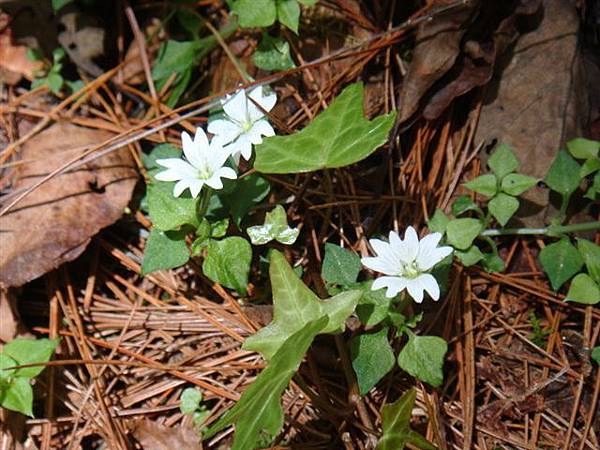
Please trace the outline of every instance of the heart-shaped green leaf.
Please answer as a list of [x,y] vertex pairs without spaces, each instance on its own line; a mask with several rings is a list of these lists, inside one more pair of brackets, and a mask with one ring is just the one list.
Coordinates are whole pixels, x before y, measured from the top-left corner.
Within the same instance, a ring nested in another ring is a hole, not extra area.
[[584,263],[583,258],[577,250],[571,243],[568,238],[564,238],[557,242],[546,246],[540,253],[539,258],[543,268],[550,280],[553,289],[557,291],[563,284],[580,270]]
[[366,394],[392,369],[395,360],[393,351],[388,340],[388,328],[383,328],[379,332],[359,335],[352,339],[351,344],[351,351],[352,365],[357,377],[360,392],[361,396]]
[[497,191],[497,179],[495,175],[491,174],[486,174],[477,177],[474,179],[464,184],[465,187],[476,192],[486,196],[491,197],[495,195]]
[[504,177],[502,181],[501,186],[502,191],[508,194],[513,196],[517,196],[521,194],[532,187],[536,185],[538,181],[536,178],[516,173],[512,173]]
[[565,301],[571,301],[583,304],[597,304],[600,300],[600,288],[592,278],[587,273],[580,273],[574,277],[569,288]]
[[252,250],[251,246],[245,238],[234,236],[219,240],[210,240],[208,244],[206,257],[203,263],[202,268],[205,275],[213,281],[235,290],[245,296],[248,282],[248,277],[252,256]]
[[269,271],[273,295],[273,321],[254,335],[246,339],[243,348],[260,352],[265,359],[269,360],[290,336],[302,328],[309,322],[325,315],[330,319],[322,333],[332,333],[342,331],[345,326],[345,320],[352,314],[361,295],[361,290],[352,290],[343,292],[326,300],[321,300],[300,280],[286,260],[282,253],[272,250],[270,257],[270,266]]
[[307,127],[296,133],[286,136],[275,136],[266,138],[263,143],[256,146],[256,158],[254,166],[260,173],[299,173],[346,166],[360,161],[368,156],[387,141],[389,132],[395,120],[395,112],[368,121],[363,115],[363,105],[364,89],[362,83],[356,83],[347,87],[331,104],[328,108],[314,119]]
[[440,386],[443,381],[443,369],[444,357],[447,351],[447,344],[445,340],[436,336],[419,336],[407,330],[409,340],[401,351],[398,357],[398,365],[411,375],[435,387]]
[[482,229],[482,225],[479,220],[471,218],[462,218],[460,219],[455,219],[449,222],[446,232],[447,232],[448,242],[457,249],[464,250],[470,247],[477,236],[478,236]]
[[492,215],[497,219],[501,226],[505,226],[510,219],[519,208],[519,201],[515,197],[502,193],[500,193],[492,199],[488,204],[488,208]]

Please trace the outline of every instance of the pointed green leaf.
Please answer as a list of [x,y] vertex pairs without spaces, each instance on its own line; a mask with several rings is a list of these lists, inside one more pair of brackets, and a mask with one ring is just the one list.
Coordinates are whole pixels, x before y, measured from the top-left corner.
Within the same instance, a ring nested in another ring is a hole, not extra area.
[[594,243],[590,241],[585,239],[579,238],[577,241],[577,245],[579,252],[583,258],[585,264],[588,272],[591,277],[595,282],[600,284],[600,247]]
[[284,71],[296,67],[291,57],[289,43],[281,37],[273,37],[265,32],[256,51],[252,56],[252,60],[256,66],[264,70],[277,71]]
[[30,417],[33,417],[32,407],[33,405],[33,391],[28,378],[22,377],[17,377],[12,379],[10,384],[0,392],[0,404],[2,407],[10,410],[19,412]]
[[141,271],[143,276],[155,271],[180,267],[189,261],[190,253],[185,241],[186,233],[183,231],[162,231],[154,227],[151,231],[146,243]]
[[587,273],[580,273],[574,277],[569,288],[565,301],[571,301],[579,303],[592,305],[600,302],[600,288],[592,278]]
[[471,266],[482,260],[484,257],[484,255],[477,246],[473,245],[463,252],[458,250],[454,252],[455,256],[459,259],[464,266],[467,267]]
[[511,149],[505,144],[501,144],[490,157],[487,164],[489,168],[493,171],[499,180],[501,180],[510,173],[518,169],[519,163]]
[[[4,353],[0,353],[0,380],[5,379],[12,377],[15,373],[17,369],[6,369],[14,366],[20,365],[12,358]],[[2,382],[0,381],[0,389],[1,391]]]
[[386,404],[381,410],[383,434],[377,445],[376,450],[403,450],[406,444],[409,443],[423,450],[436,450],[436,447],[427,441],[424,437],[410,429],[410,422],[416,398],[416,390],[413,388],[406,392],[395,402],[390,404]]
[[[60,341],[59,339],[31,339],[17,338],[5,345],[2,352],[16,361],[20,365],[48,362]],[[39,366],[23,368],[15,370],[14,376],[32,378],[36,376],[44,370],[45,366],[41,365]]]
[[256,156],[255,167],[259,172],[270,173],[296,173],[316,171],[320,169],[342,167],[361,161],[372,153],[387,141],[389,132],[395,120],[395,112],[368,121],[363,115],[363,105],[364,89],[362,83],[356,83],[347,87],[331,104],[327,109],[316,117],[307,127],[292,135],[267,137],[263,143],[256,146]]
[[452,207],[452,214],[457,217],[468,211],[474,210],[478,210],[479,208],[475,202],[467,195],[461,195],[453,202]]
[[371,288],[374,280],[370,280],[359,284],[356,286],[362,289],[362,294],[356,307],[356,314],[365,327],[372,327],[383,321],[389,314],[391,304],[399,297],[391,298],[387,298],[385,289],[381,289],[373,291]]
[[468,249],[482,230],[482,225],[479,220],[471,218],[463,218],[461,219],[455,219],[449,222],[446,232],[447,232],[448,243],[457,249],[464,250]]
[[155,181],[147,185],[147,195],[146,199],[150,218],[155,228],[162,231],[177,230],[183,225],[189,224],[197,228],[198,224],[196,210],[198,198],[193,198],[187,193],[179,197],[173,197],[173,187],[175,183]]
[[325,256],[323,262],[321,275],[323,279],[328,283],[338,284],[342,286],[347,286],[355,282],[361,269],[360,257],[353,252],[349,250],[333,244],[327,243],[325,246]]
[[280,23],[291,29],[294,33],[298,34],[298,29],[300,14],[300,7],[297,0],[276,0],[277,14],[278,19]]
[[208,439],[221,430],[230,425],[235,424],[235,435],[232,450],[249,450],[257,448],[258,441],[271,440],[276,435],[283,425],[283,410],[281,404],[281,395],[298,368],[314,337],[327,326],[327,317],[323,316],[316,320],[308,321],[294,333],[289,336],[273,356],[266,369],[261,372],[249,388],[244,391],[240,399],[232,409],[227,412],[203,435],[203,439]]
[[287,219],[287,215],[285,210],[281,205],[277,205],[272,211],[267,213],[265,219],[264,224],[250,227],[246,231],[250,238],[253,245],[263,245],[275,239],[285,245],[290,245],[294,243],[298,236],[299,232],[297,228],[292,229],[288,226]]
[[583,258],[577,250],[571,243],[568,238],[564,238],[557,242],[546,246],[540,253],[539,258],[542,266],[549,278],[553,289],[556,291],[569,279],[574,275],[579,272],[584,263]]
[[429,219],[428,224],[430,231],[434,232],[438,232],[442,234],[446,233],[446,228],[450,220],[448,217],[441,209],[437,208],[435,211],[433,216]]
[[409,340],[401,351],[398,357],[398,365],[411,375],[435,387],[441,386],[443,380],[443,369],[444,357],[447,351],[447,344],[445,340],[436,336],[418,336],[411,332],[408,332]]
[[478,193],[486,196],[490,197],[494,196],[497,192],[497,179],[495,175],[491,174],[486,174],[477,177],[474,179],[464,184],[465,187]]
[[237,236],[233,236],[220,240],[210,240],[208,244],[206,257],[203,263],[202,268],[205,275],[211,280],[231,289],[234,289],[243,295],[245,295],[248,283],[248,278],[252,256],[252,250],[251,246],[246,239]]
[[180,397],[180,411],[184,414],[191,414],[195,412],[199,407],[203,397],[202,392],[197,388],[190,388],[185,389],[182,393]]
[[492,199],[488,204],[488,208],[491,213],[497,220],[501,226],[505,226],[506,224],[519,208],[519,202],[517,198],[503,193],[500,193]]
[[346,319],[352,314],[361,295],[361,291],[357,290],[346,291],[326,300],[321,300],[300,280],[286,260],[282,253],[272,250],[270,257],[270,264],[269,271],[273,295],[273,321],[254,335],[246,339],[243,349],[260,352],[265,359],[269,360],[290,336],[302,328],[309,322],[325,315],[330,319],[323,333],[332,333],[343,331]]
[[560,150],[549,169],[544,179],[544,181],[550,189],[563,195],[564,196],[570,196],[578,187],[580,183],[580,166],[570,154],[563,150]]
[[388,340],[388,328],[383,328],[379,332],[368,334],[362,334],[353,338],[351,342],[351,356],[353,369],[356,374],[359,388],[361,395],[365,395],[392,369],[395,360],[393,351]]
[[589,159],[585,161],[580,170],[580,178],[584,178],[593,173],[599,170],[600,170],[600,158],[596,158],[592,159]]
[[502,191],[508,194],[516,197],[537,184],[538,179],[528,176],[515,173],[511,173],[504,177],[502,181],[501,186]]
[[504,262],[500,256],[495,253],[491,252],[492,253],[484,253],[484,257],[482,261],[482,265],[487,272],[504,272],[505,268]]
[[597,172],[594,177],[592,184],[586,192],[585,197],[593,201],[597,199],[596,198],[600,193],[600,172]]
[[600,150],[600,142],[583,138],[576,138],[566,143],[567,148],[571,154],[576,158],[581,159],[592,159],[597,158]]
[[236,0],[232,2],[232,11],[238,16],[240,26],[244,28],[263,27],[267,27],[271,25],[275,22],[277,16],[277,12],[275,0]]

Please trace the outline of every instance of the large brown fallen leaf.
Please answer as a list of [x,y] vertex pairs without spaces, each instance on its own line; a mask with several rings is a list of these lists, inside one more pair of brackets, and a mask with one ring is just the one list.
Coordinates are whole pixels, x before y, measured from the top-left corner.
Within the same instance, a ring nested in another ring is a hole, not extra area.
[[[0,282],[7,286],[19,286],[38,277],[81,254],[91,239],[98,231],[119,219],[130,200],[137,176],[133,166],[133,160],[127,149],[122,149],[90,162],[82,167],[53,178],[26,197],[4,216],[0,217]],[[86,149],[110,138],[112,134],[105,131],[85,128],[66,123],[57,123],[28,141],[22,148],[21,156],[24,163],[15,169],[13,189],[17,193],[30,186]]]
[[177,450],[181,449],[190,450],[202,450],[200,435],[189,426],[168,427],[146,419],[139,421],[133,432],[135,438],[144,450]]

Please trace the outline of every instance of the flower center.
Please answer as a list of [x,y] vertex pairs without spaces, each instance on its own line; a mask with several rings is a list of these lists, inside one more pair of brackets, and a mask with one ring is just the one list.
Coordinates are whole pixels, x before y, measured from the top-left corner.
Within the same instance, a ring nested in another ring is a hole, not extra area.
[[253,124],[249,121],[247,121],[242,124],[242,128],[244,132],[245,133],[249,132],[252,128]]
[[208,167],[204,167],[198,170],[198,178],[204,180],[211,178],[213,174],[212,170]]
[[410,263],[403,266],[403,271],[402,275],[406,278],[416,278],[421,272],[418,266],[416,261],[414,261]]

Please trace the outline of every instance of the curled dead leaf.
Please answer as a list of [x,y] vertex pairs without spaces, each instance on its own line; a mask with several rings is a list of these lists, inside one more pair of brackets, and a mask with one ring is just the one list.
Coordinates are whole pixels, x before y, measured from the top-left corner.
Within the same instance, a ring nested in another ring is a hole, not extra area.
[[196,450],[202,450],[202,446],[199,433],[194,430],[191,426],[180,425],[176,427],[168,427],[146,419],[137,423],[132,434],[144,450],[173,450],[177,449]]
[[[92,161],[77,169],[57,176],[39,187],[0,219],[0,282],[7,286],[19,286],[42,275],[63,263],[74,259],[81,254],[91,239],[98,231],[119,219],[130,200],[137,177],[129,151],[125,148]],[[102,142],[114,136],[109,132],[81,127],[66,123],[57,123],[25,143],[21,152],[24,163],[16,168],[14,174],[14,192],[21,192],[89,147]]]

